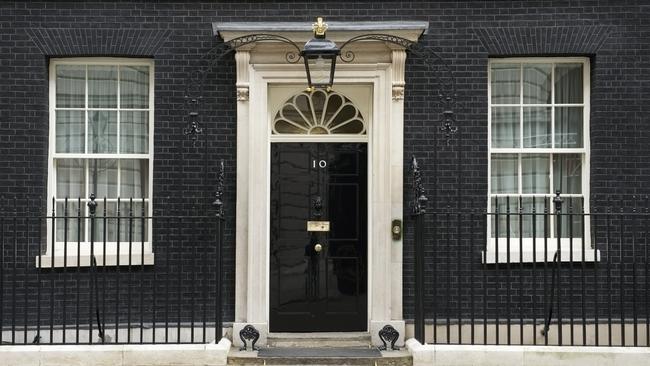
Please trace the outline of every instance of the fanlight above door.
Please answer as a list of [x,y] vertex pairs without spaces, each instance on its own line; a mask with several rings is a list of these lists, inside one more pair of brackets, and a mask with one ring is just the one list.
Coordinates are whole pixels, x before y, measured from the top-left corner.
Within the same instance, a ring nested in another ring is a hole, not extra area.
[[322,90],[316,90],[312,92],[302,92],[295,95],[283,104],[273,119],[272,128],[272,134],[307,134],[312,135],[335,134],[345,134],[366,135],[366,122],[357,107],[345,96],[336,92],[326,92]]

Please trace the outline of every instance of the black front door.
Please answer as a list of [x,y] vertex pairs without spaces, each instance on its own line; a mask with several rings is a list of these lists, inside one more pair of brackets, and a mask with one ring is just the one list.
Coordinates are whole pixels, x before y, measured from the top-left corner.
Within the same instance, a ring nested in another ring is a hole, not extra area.
[[271,147],[270,273],[270,332],[365,331],[367,327],[367,146],[363,143],[273,143]]

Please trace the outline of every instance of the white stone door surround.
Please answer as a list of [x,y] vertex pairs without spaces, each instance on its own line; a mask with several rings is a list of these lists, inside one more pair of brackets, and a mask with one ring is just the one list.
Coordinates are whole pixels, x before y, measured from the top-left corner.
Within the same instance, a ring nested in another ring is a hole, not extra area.
[[[350,85],[361,84],[369,85],[372,90],[372,114],[368,127],[368,189],[368,331],[372,334],[373,343],[379,345],[378,330],[389,323],[400,332],[399,344],[403,344],[405,329],[402,307],[402,241],[391,239],[391,220],[403,218],[403,105],[405,50],[394,45],[376,41],[363,41],[352,46],[356,57],[352,63],[337,62],[334,89],[337,83]],[[269,85],[294,84],[306,84],[304,63],[289,64],[285,57],[291,49],[282,44],[264,42],[239,48],[236,53],[237,79],[237,173],[236,228],[235,320],[233,326],[233,338],[235,345],[240,345],[239,330],[249,323],[260,332],[259,345],[265,345],[268,333],[269,297],[269,278],[270,128],[271,111],[268,95]],[[329,22],[328,38],[340,44],[353,36],[370,33],[390,34],[416,41],[427,28],[427,22],[369,22],[345,23]],[[311,37],[310,23],[214,23],[214,31],[226,41],[248,34],[269,33],[285,36],[301,46]],[[331,141],[345,142],[345,137],[330,136]]]

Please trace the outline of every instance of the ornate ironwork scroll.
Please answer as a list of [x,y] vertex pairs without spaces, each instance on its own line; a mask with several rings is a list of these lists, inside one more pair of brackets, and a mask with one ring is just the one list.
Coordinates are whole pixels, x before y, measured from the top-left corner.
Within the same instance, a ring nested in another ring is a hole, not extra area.
[[205,54],[201,59],[208,64],[200,70],[193,71],[190,75],[186,85],[184,96],[188,119],[186,126],[183,130],[183,134],[190,137],[195,145],[199,135],[203,134],[204,130],[200,122],[200,104],[203,98],[207,77],[218,65],[223,58],[243,46],[258,42],[278,42],[290,45],[293,50],[289,52],[285,55],[286,61],[290,63],[298,63],[301,59],[300,53],[301,49],[296,43],[285,37],[272,34],[253,34],[235,38],[227,42],[218,44]]
[[393,326],[389,325],[385,325],[378,333],[383,345],[378,347],[381,350],[389,350],[387,351],[399,350],[399,347],[394,346],[399,338],[399,333]]
[[224,217],[223,201],[224,185],[224,162],[222,159],[219,163],[217,175],[217,182],[215,194],[215,200],[213,204],[216,210],[216,216],[220,218]]
[[255,345],[258,340],[259,340],[260,334],[254,326],[248,324],[239,331],[239,336],[244,346],[240,348],[240,351],[247,351],[247,341],[250,342],[252,351],[259,350]]
[[443,134],[448,146],[451,142],[452,136],[456,133],[458,129],[455,125],[455,116],[454,111],[457,98],[455,80],[451,69],[447,63],[435,52],[419,43],[397,36],[386,34],[367,34],[354,37],[343,43],[340,48],[341,52],[339,58],[344,62],[350,63],[355,59],[354,51],[345,48],[352,43],[364,41],[381,41],[397,45],[402,47],[413,55],[421,59],[427,68],[432,72],[431,76],[439,87],[438,102],[441,107],[441,125],[440,130]]
[[412,206],[412,215],[420,215],[426,212],[426,208],[428,200],[425,194],[425,190],[423,184],[419,165],[415,156],[412,156],[411,163],[411,168],[413,180],[413,199],[411,204]]

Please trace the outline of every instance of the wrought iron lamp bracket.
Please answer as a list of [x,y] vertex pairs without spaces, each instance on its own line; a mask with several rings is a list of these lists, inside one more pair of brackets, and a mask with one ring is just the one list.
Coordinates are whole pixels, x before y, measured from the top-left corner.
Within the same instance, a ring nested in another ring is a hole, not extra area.
[[454,111],[457,98],[455,79],[452,71],[450,67],[440,55],[430,48],[425,47],[421,44],[402,37],[386,34],[376,33],[378,34],[367,34],[354,37],[343,43],[340,48],[341,52],[339,57],[343,62],[348,63],[352,62],[355,58],[354,52],[346,46],[357,42],[368,41],[381,41],[401,47],[411,54],[421,59],[424,63],[427,69],[431,72],[431,76],[436,84],[440,86],[438,97],[438,103],[442,109],[441,116],[441,125],[439,129],[443,134],[447,145],[451,144],[452,135],[457,134],[458,128],[455,124],[455,115]]
[[301,59],[300,52],[301,50],[298,44],[285,37],[272,34],[261,33],[259,34],[251,34],[235,38],[227,42],[221,43],[209,50],[201,59],[208,64],[201,69],[191,72],[185,88],[184,98],[185,102],[185,108],[187,112],[187,122],[186,126],[183,130],[183,135],[190,137],[195,147],[199,135],[204,134],[204,129],[201,124],[200,119],[200,104],[203,98],[207,77],[218,65],[226,56],[231,54],[238,49],[247,45],[259,42],[279,42],[291,46],[292,51],[286,53],[285,57],[287,62],[292,63],[298,63]]
[[[442,106],[441,119],[442,124],[440,128],[448,146],[452,137],[458,130],[455,121],[454,109],[457,98],[455,81],[450,67],[438,53],[420,44],[405,38],[388,34],[372,33],[353,37],[343,43],[340,48],[340,60],[346,63],[352,62],[355,57],[354,52],[347,47],[353,43],[365,41],[381,41],[402,47],[411,54],[420,58],[429,70],[435,83],[440,86],[439,99],[438,103]],[[201,125],[200,120],[199,106],[203,96],[203,91],[208,74],[214,70],[223,58],[240,48],[250,44],[261,42],[277,42],[289,45],[292,50],[285,55],[286,61],[290,63],[297,63],[302,59],[300,46],[288,38],[279,35],[263,33],[241,36],[213,47],[202,59],[207,61],[207,66],[191,73],[184,95],[188,118],[187,126],[183,130],[183,134],[190,137],[195,145],[199,135],[204,134],[204,129]]]

